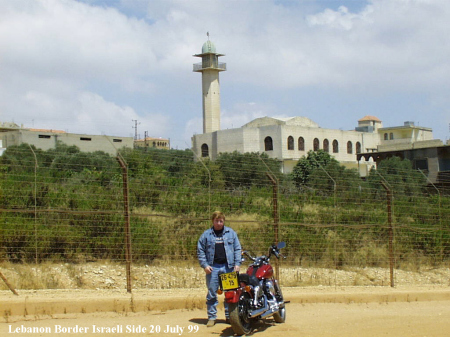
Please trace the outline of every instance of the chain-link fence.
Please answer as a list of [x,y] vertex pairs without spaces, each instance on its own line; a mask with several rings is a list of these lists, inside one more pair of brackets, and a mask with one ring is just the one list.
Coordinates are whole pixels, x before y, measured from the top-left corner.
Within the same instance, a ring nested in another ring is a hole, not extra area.
[[387,271],[388,284],[393,285],[395,273],[401,270],[418,270],[425,268],[448,268],[450,249],[450,191],[432,185],[426,178],[426,172],[414,171],[407,163],[394,159],[362,180],[356,172],[345,168],[332,161],[322,162],[304,160],[291,174],[281,174],[278,161],[259,154],[222,154],[215,162],[196,159],[191,151],[145,149],[123,150],[116,158],[101,152],[85,154],[74,147],[61,145],[46,152],[25,144],[17,147],[8,148],[0,159],[0,262],[12,264],[36,264],[51,262],[78,264],[96,261],[113,261],[127,266],[127,288],[131,291],[131,266],[150,265],[162,260],[172,264],[184,261],[196,264],[196,244],[201,233],[211,225],[209,218],[213,210],[220,210],[226,214],[226,224],[236,230],[243,247],[257,253],[265,253],[270,245],[278,241],[286,241],[285,256],[281,269],[324,268],[335,271],[370,268],[380,268]]

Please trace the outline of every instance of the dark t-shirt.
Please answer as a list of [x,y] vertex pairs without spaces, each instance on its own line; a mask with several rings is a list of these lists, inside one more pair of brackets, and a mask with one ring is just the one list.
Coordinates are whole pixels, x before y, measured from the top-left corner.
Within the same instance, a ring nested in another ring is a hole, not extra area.
[[223,229],[219,231],[214,230],[215,234],[215,246],[214,263],[226,264],[227,260],[224,246],[223,235]]

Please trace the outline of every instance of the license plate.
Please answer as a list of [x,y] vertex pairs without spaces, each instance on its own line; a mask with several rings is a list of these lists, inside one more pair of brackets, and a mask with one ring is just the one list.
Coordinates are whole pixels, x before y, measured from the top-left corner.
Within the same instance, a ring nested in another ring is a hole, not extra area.
[[222,290],[226,291],[227,290],[237,289],[239,286],[238,277],[237,272],[233,272],[229,273],[221,274],[220,277],[222,286]]

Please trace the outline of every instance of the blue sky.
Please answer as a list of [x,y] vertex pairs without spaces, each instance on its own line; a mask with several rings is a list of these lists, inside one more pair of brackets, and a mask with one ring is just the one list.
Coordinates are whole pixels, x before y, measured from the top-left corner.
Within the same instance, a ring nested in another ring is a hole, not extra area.
[[352,130],[364,115],[374,115],[382,120],[384,126],[398,126],[407,121],[432,128],[436,139],[448,140],[450,135],[450,0],[357,0],[349,1],[329,0],[279,1],[271,0],[83,0],[0,0],[0,122],[14,122],[25,127],[56,129],[77,133],[134,136],[134,120],[138,120],[138,134],[143,138],[145,130],[151,136],[171,139],[172,147],[182,149],[190,147],[190,136],[202,132],[201,74],[192,72],[192,64],[200,61],[192,55],[200,52],[208,31],[218,52],[225,54],[220,60],[227,63],[227,71],[220,73],[222,118],[222,128],[239,127],[255,118],[265,116],[303,116],[311,118],[322,127]]

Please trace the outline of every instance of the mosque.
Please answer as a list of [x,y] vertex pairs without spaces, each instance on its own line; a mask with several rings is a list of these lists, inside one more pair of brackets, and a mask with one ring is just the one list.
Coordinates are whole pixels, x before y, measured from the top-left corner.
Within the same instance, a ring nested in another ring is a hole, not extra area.
[[395,127],[383,127],[381,120],[374,116],[366,116],[360,119],[354,130],[347,131],[321,128],[316,122],[306,117],[296,116],[285,118],[264,117],[255,119],[239,128],[220,130],[220,92],[219,73],[226,70],[226,64],[218,61],[223,54],[217,53],[215,45],[208,39],[203,45],[201,53],[193,56],[201,58],[201,63],[193,64],[193,71],[202,73],[203,133],[194,135],[192,139],[192,149],[198,158],[208,158],[214,161],[220,153],[232,152],[237,151],[241,153],[251,152],[266,153],[269,157],[281,160],[283,173],[291,172],[297,161],[311,150],[316,151],[320,149],[329,153],[344,166],[358,169],[361,176],[365,176],[375,163],[371,157],[366,162],[364,156],[357,160],[357,154],[405,148],[427,147],[434,142],[431,128],[415,126],[413,122],[405,122],[403,126]]

